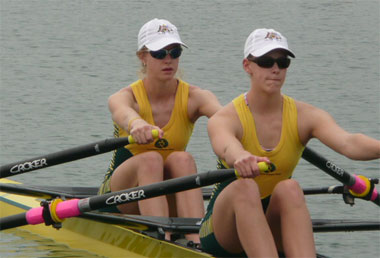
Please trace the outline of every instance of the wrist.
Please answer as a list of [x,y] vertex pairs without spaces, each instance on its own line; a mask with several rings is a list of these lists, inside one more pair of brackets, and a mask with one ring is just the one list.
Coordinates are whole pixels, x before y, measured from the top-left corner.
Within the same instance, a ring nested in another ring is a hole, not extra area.
[[129,133],[131,131],[133,122],[135,122],[135,121],[143,118],[139,117],[135,117],[131,119],[130,119],[128,123],[128,128],[127,129]]

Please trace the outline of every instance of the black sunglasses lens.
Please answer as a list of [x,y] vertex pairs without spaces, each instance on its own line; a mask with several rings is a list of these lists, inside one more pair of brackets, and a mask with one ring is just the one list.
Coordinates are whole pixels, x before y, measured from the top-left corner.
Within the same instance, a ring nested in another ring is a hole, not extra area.
[[156,51],[150,51],[150,53],[153,58],[160,59],[164,59],[168,54],[174,59],[178,58],[181,55],[182,49],[181,47],[177,47],[169,50],[165,49],[161,49]]
[[270,68],[274,65],[275,61],[273,58],[267,57],[260,57],[262,58],[258,58],[256,61],[259,66],[265,68]]
[[291,60],[289,58],[285,57],[281,57],[277,59],[274,59],[270,57],[260,57],[253,62],[257,63],[260,67],[265,68],[269,68],[273,67],[274,63],[278,63],[277,64],[280,69],[284,69],[289,67],[290,63]]
[[174,48],[169,51],[169,53],[173,59],[177,59],[176,58],[180,57],[182,50],[182,48],[178,47]]
[[166,49],[162,49],[160,50],[154,51],[150,51],[151,56],[154,58],[159,59],[163,59],[165,58],[167,54],[167,50]]
[[282,57],[284,58],[278,58],[277,60],[277,64],[280,69],[284,69],[289,67],[290,63],[291,60],[288,58]]

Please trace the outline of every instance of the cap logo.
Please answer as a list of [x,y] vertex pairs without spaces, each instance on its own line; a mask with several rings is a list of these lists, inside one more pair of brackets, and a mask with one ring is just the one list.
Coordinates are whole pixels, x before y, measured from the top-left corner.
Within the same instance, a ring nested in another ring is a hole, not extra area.
[[281,41],[281,39],[282,39],[280,35],[274,32],[268,32],[265,38],[266,39],[274,40],[278,40]]
[[161,33],[165,33],[169,32],[167,33],[172,33],[174,30],[168,26],[166,25],[160,25],[158,31],[156,32]]

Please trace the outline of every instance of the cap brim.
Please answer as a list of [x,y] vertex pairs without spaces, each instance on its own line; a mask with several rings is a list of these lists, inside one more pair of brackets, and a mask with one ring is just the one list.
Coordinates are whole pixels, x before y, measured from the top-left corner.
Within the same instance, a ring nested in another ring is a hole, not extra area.
[[293,52],[289,49],[280,45],[269,45],[263,48],[258,51],[253,51],[253,53],[250,53],[255,57],[260,57],[266,54],[271,51],[279,49],[285,50],[288,54],[290,56],[294,58],[295,58],[295,56]]
[[166,47],[167,46],[173,44],[179,44],[187,48],[189,47],[181,41],[176,38],[165,37],[153,43],[146,44],[146,46],[149,50],[154,51],[156,51]]

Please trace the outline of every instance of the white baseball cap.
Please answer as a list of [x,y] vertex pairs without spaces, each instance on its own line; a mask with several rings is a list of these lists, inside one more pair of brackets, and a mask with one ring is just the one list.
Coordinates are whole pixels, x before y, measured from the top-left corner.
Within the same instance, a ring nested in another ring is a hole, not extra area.
[[181,40],[177,30],[176,26],[168,21],[163,19],[159,19],[155,18],[155,19],[151,20],[143,25],[140,30],[138,36],[138,51],[145,47],[152,51],[156,51],[161,49],[171,44],[180,44],[187,47]]
[[252,32],[248,37],[245,44],[244,51],[244,58],[247,58],[250,54],[255,57],[259,57],[273,50],[278,49],[283,49],[287,51],[289,55],[294,58],[295,56],[294,54],[288,47],[287,39],[280,33],[272,29],[267,29],[263,28],[261,29],[257,29]]

